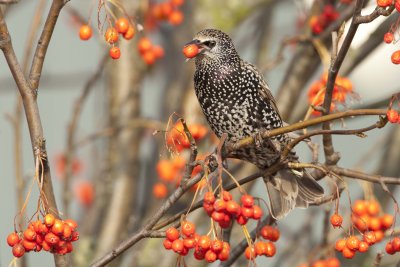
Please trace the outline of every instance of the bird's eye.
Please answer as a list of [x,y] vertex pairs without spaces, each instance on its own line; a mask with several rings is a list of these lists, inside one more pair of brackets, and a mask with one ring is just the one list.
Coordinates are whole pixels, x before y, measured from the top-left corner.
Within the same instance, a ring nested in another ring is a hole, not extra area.
[[210,41],[204,41],[206,42],[202,43],[211,49],[216,45],[216,42],[212,40]]

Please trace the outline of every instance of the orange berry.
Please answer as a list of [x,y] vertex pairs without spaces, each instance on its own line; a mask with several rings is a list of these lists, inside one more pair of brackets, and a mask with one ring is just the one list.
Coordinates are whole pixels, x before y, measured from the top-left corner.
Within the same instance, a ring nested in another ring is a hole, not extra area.
[[20,239],[17,233],[15,232],[11,233],[7,236],[7,244],[11,247],[12,247],[21,241],[20,240]]
[[196,239],[192,237],[193,238],[184,238],[183,241],[185,247],[189,249],[193,248],[195,247],[197,242],[196,243]]
[[381,230],[377,230],[379,231],[374,231],[376,239],[376,243],[377,242],[383,241],[382,240],[384,237],[384,232]]
[[387,32],[386,34],[385,32],[384,38],[384,42],[388,44],[392,43],[394,39],[394,37],[393,33],[389,32]]
[[115,26],[116,29],[119,33],[124,34],[126,33],[128,29],[130,24],[128,19],[123,17],[121,17],[116,21]]
[[163,241],[163,245],[165,249],[169,250],[172,249],[172,241],[171,241],[168,239],[164,239]]
[[232,200],[231,200],[227,202],[226,203],[226,210],[228,213],[233,215],[236,216],[240,215],[241,211],[240,205],[236,202]]
[[25,252],[25,248],[24,247],[21,243],[18,243],[14,245],[12,249],[12,252],[15,257],[19,258],[23,256]]
[[[74,192],[76,198],[78,202],[82,205],[86,207],[89,207],[93,202],[95,194],[95,191],[94,184],[90,181],[81,180],[75,185]],[[112,58],[114,58],[111,51],[111,50],[115,47],[111,48],[109,53]]]
[[371,216],[377,216],[379,214],[380,210],[380,205],[377,201],[373,200],[369,202],[367,206],[368,214]]
[[389,110],[388,110],[386,115],[388,119],[388,121],[392,123],[396,123],[398,121],[399,115],[397,111],[392,109],[391,109]]
[[356,252],[355,251],[348,248],[349,247],[344,247],[342,253],[343,257],[349,259],[353,258]]
[[259,220],[263,215],[263,210],[258,205],[254,205],[253,208],[253,214],[252,218],[256,220]]
[[36,242],[27,240],[25,239],[23,239],[22,242],[22,244],[26,252],[28,252],[34,250],[36,247]]
[[166,185],[162,183],[157,183],[153,185],[153,196],[159,199],[165,198],[168,194],[168,189]]
[[391,60],[393,64],[400,64],[400,50],[398,50],[394,52],[393,53],[391,56]]
[[127,31],[123,34],[123,38],[127,40],[131,40],[134,37],[135,33],[135,29],[133,25],[129,24]]
[[81,40],[89,40],[91,38],[92,34],[92,30],[90,26],[88,25],[82,25],[79,30],[79,36]]
[[160,8],[161,12],[163,18],[167,18],[168,17],[172,14],[173,10],[173,5],[172,7],[171,3],[167,2],[164,2],[160,4]]
[[229,258],[230,254],[230,252],[229,248],[227,249],[228,248],[223,248],[218,254],[218,259],[221,261],[225,261]]
[[372,217],[369,222],[368,227],[370,230],[376,231],[381,229],[381,222],[380,218],[376,217]]
[[168,17],[168,22],[171,24],[175,26],[179,25],[183,22],[184,18],[184,16],[182,12],[178,10],[173,10],[171,14]]
[[216,199],[213,193],[211,192],[206,192],[204,195],[203,199],[204,203],[212,204],[214,203]]
[[318,260],[314,262],[311,266],[312,267],[326,267],[325,261],[323,260]]
[[173,251],[177,253],[181,253],[183,250],[184,249],[183,240],[179,239],[177,239],[172,242],[172,246],[171,246]]
[[197,244],[200,248],[204,250],[208,250],[211,246],[212,242],[210,238],[207,236],[201,236],[198,240]]
[[383,229],[388,229],[393,225],[394,219],[392,215],[390,214],[385,214],[379,219],[381,220],[381,224]]
[[340,239],[338,240],[337,240],[335,244],[335,248],[337,251],[342,252],[343,250],[346,246],[346,239]]
[[64,229],[64,225],[63,221],[62,221],[58,219],[56,219],[51,229],[51,230],[54,234],[59,235],[59,236],[63,234]]
[[223,248],[223,241],[219,240],[214,240],[213,242],[212,240],[211,249],[212,251],[216,253],[219,253]]
[[188,237],[192,236],[195,233],[196,227],[194,223],[188,221],[184,221],[181,226],[181,230],[184,235]]
[[156,59],[162,58],[164,55],[164,50],[161,46],[157,45],[153,47],[152,50],[153,53]]
[[266,253],[266,246],[264,242],[259,241],[254,244],[254,248],[256,253],[256,255],[260,256]]
[[269,242],[267,242],[265,243],[266,249],[265,255],[268,257],[273,257],[276,253],[276,248],[274,244],[275,243]]
[[254,200],[253,196],[249,195],[242,195],[241,198],[241,202],[244,207],[252,207],[254,204]]
[[180,6],[184,4],[184,0],[171,0],[171,4],[174,6]]
[[138,45],[138,49],[140,54],[144,54],[145,52],[150,51],[152,47],[152,43],[151,43],[150,39],[149,39],[145,37],[144,37],[140,39],[139,38]]
[[346,247],[352,250],[358,250],[360,244],[360,240],[355,236],[351,236],[347,239],[346,243]]
[[155,55],[152,50],[145,52],[143,55],[143,59],[147,65],[151,65],[155,63],[156,59]]
[[249,207],[242,207],[241,209],[241,213],[244,217],[248,218],[252,218],[254,214],[254,210],[252,206],[251,208]]
[[245,257],[249,260],[251,260],[255,259],[256,253],[254,247],[247,247],[245,250],[245,254],[244,252]]
[[72,229],[68,224],[64,223],[63,235],[62,233],[62,235],[65,240],[70,240],[72,237]]
[[171,227],[166,230],[166,235],[167,239],[169,239],[171,241],[177,240],[180,236],[179,232],[175,227]]
[[194,124],[190,126],[189,129],[192,135],[195,140],[201,140],[207,133],[208,132],[207,127],[203,126],[205,125],[198,124]]
[[212,263],[212,262],[216,261],[217,257],[216,253],[211,250],[208,250],[205,254],[205,259],[208,263]]
[[53,245],[57,244],[60,240],[60,238],[58,236],[51,232],[50,232],[45,235],[45,240],[48,244]]
[[329,258],[325,260],[325,267],[340,267],[340,262],[338,258],[332,257],[333,258]]
[[280,232],[278,228],[273,227],[270,232],[269,235],[269,240],[273,242],[279,241],[278,240],[280,236]]
[[24,234],[24,238],[29,241],[35,241],[36,239],[36,232],[33,230],[28,228],[28,229],[25,230],[23,236]]
[[47,227],[51,227],[54,223],[56,218],[55,217],[54,215],[49,213],[50,214],[46,214],[46,216],[44,218],[44,222]]
[[185,57],[189,58],[193,58],[198,55],[200,51],[198,46],[196,44],[192,44],[184,47],[182,51],[185,56]]
[[215,211],[221,212],[226,210],[226,204],[227,202],[222,199],[217,199],[213,205]]
[[375,242],[376,244],[376,237],[375,232],[371,232],[373,231],[364,233],[363,237],[364,238],[362,239],[370,245],[374,244]]
[[368,228],[369,223],[370,221],[370,217],[368,215],[364,215],[359,218],[355,217],[353,217],[353,223],[357,228],[358,229],[362,232],[366,231]]
[[111,27],[107,29],[105,34],[104,36],[107,43],[113,44],[117,42],[118,40],[118,32],[116,28],[112,27]]
[[331,216],[330,221],[332,225],[334,228],[341,227],[343,220],[342,216],[336,213]]
[[362,253],[368,251],[369,247],[369,244],[366,242],[362,241],[359,246],[358,251]]
[[70,226],[72,231],[75,231],[76,230],[78,226],[77,222],[73,221],[75,220],[70,219],[66,219],[65,221],[64,219],[64,223],[69,225]]
[[352,209],[353,211],[356,215],[361,216],[365,215],[367,212],[367,202],[364,200],[356,200],[353,205]]
[[168,160],[162,159],[160,160],[159,160],[156,166],[156,170],[161,180],[166,182],[170,182],[174,180],[177,174],[176,170],[172,164],[172,162]]
[[387,7],[391,5],[392,4],[392,0],[377,0],[377,5],[380,7]]

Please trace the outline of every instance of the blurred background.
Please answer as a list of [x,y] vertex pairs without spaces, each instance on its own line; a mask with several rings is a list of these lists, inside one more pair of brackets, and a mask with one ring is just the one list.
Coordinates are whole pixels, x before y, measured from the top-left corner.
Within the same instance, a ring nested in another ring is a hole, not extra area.
[[[153,8],[162,1],[121,1],[136,27],[136,35],[131,41],[119,41],[121,59],[113,60],[108,57],[109,46],[102,37],[108,23],[98,30],[97,17],[98,3],[90,1],[70,1],[63,10],[57,24],[46,57],[38,94],[38,100],[58,208],[65,218],[72,218],[78,222],[81,236],[72,253],[73,266],[87,266],[143,225],[176,185],[161,178],[157,162],[171,159],[171,152],[165,144],[164,132],[181,115],[188,123],[207,127],[193,91],[194,61],[186,61],[182,53],[183,45],[192,39],[195,33],[205,28],[218,28],[230,34],[242,58],[256,65],[263,72],[285,120],[290,123],[304,119],[309,104],[308,91],[311,85],[321,77],[326,69],[310,41],[284,41],[290,38],[302,36],[318,38],[329,52],[331,41],[330,32],[315,33],[310,26],[310,18],[322,13],[325,5],[332,4],[340,15],[339,20],[354,7],[338,1],[263,0],[243,1],[236,0],[224,1],[199,0],[185,2],[177,8],[183,15],[183,20],[157,20]],[[31,187],[34,168],[31,145],[25,117],[18,105],[18,91],[4,58],[0,55],[0,168],[1,172],[0,201],[0,266],[8,266],[13,257],[5,241],[8,234],[13,231],[13,219],[26,195],[31,190],[24,222],[31,218],[36,209],[38,194],[36,183]],[[345,105],[337,105],[338,110],[349,108],[387,108],[392,93],[399,92],[399,68],[390,61],[391,54],[400,48],[398,44],[386,45],[382,40],[384,35],[399,18],[397,13],[360,26],[340,74],[351,81],[353,93],[346,98]],[[352,136],[333,137],[335,148],[341,155],[340,166],[396,177],[400,176],[399,160],[400,126],[391,124],[382,129],[369,132],[367,138]],[[260,266],[296,266],[316,257],[312,252],[321,243],[324,211],[333,209],[334,203],[305,210],[296,210],[278,223],[282,238],[277,244],[277,256],[257,259]],[[6,8],[6,20],[18,59],[23,62],[33,19],[39,13],[42,26],[51,2],[39,1],[21,1]],[[117,259],[111,266],[173,266],[177,255],[163,249],[161,239],[144,240]],[[145,36],[154,44],[163,47],[164,55],[154,62],[147,61],[138,51],[138,41]],[[383,243],[351,261],[341,259],[343,266],[370,266],[370,262],[383,247]],[[54,266],[52,254],[42,252],[26,254],[26,266]],[[366,126],[376,122],[376,117],[362,117],[334,123],[334,127],[352,129]],[[256,172],[255,168],[246,164],[230,161],[235,177],[239,179]],[[216,142],[209,130],[198,144],[201,155],[212,152]],[[367,185],[353,180],[348,180],[352,200],[362,198]],[[200,210],[189,216],[205,234],[210,224]],[[79,39],[78,31],[82,23],[87,23],[88,19],[94,33],[92,38],[85,42]],[[374,191],[386,212],[393,213],[393,204],[378,186]],[[258,180],[247,187],[255,196],[266,197],[265,187]],[[190,192],[170,210],[171,214],[188,206],[195,193]],[[349,202],[344,193],[339,204],[345,220],[349,220]],[[303,162],[311,161],[311,153],[303,144],[297,149]],[[399,256],[384,257],[382,266],[395,266]],[[345,230],[330,230],[329,242],[333,243]],[[366,2],[363,14],[371,13],[376,5],[375,1]],[[123,15],[111,2],[104,2],[117,17]],[[237,228],[231,242],[236,243],[244,237]],[[99,15],[102,22],[106,13],[103,7]],[[243,256],[236,266],[246,264]],[[187,158],[187,151],[181,151],[180,157]],[[398,197],[398,189],[394,186],[391,191]],[[71,133],[71,122],[76,123],[76,127]],[[312,140],[321,145],[319,137]],[[322,152],[318,161],[324,161]],[[33,45],[38,43],[35,35]],[[195,266],[206,266],[197,262]]]

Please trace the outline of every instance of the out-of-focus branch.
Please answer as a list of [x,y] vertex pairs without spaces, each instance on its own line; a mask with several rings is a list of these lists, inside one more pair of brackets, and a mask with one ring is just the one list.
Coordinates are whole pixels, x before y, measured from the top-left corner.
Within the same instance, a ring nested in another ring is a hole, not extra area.
[[69,212],[70,194],[71,192],[70,183],[72,172],[72,162],[74,157],[75,147],[74,145],[75,141],[75,136],[79,119],[84,103],[88,96],[91,90],[100,77],[108,60],[108,53],[102,57],[102,58],[96,70],[86,83],[79,98],[77,99],[75,103],[73,112],[72,117],[67,129],[67,140],[66,149],[64,154],[65,158],[65,175],[63,178],[63,210],[64,214],[68,217]]

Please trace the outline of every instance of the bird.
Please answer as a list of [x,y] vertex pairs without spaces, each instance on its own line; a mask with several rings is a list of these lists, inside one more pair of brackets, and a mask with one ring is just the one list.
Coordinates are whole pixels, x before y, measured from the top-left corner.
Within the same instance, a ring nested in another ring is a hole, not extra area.
[[[212,131],[220,138],[225,134],[228,142],[234,142],[247,137],[257,137],[264,132],[281,127],[285,124],[280,115],[274,98],[263,76],[255,66],[243,60],[237,52],[233,42],[229,35],[217,29],[204,29],[197,33],[185,46],[195,45],[199,51],[195,56],[194,88],[199,104]],[[304,169],[296,170],[284,167],[272,175],[263,175],[263,179],[266,185],[269,198],[268,206],[271,214],[276,220],[285,217],[294,207],[305,208],[310,204],[317,201],[323,197],[324,190],[310,174]],[[287,134],[282,134],[277,136],[265,139],[260,138],[252,145],[234,151],[230,157],[246,161],[256,165],[264,174],[268,168],[280,160],[281,153],[292,138]],[[298,158],[295,152],[291,151],[288,158],[292,162],[298,162]]]

